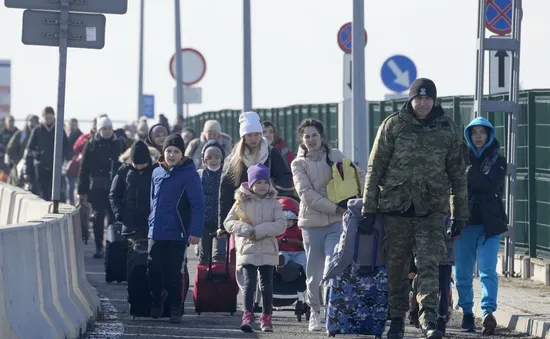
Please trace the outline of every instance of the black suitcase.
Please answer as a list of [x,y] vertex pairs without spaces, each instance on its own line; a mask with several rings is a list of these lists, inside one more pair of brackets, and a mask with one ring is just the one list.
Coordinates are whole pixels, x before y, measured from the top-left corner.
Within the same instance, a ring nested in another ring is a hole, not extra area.
[[[151,309],[151,299],[147,276],[148,240],[144,239],[132,243],[128,252],[127,271],[128,272],[127,281],[128,301],[130,305],[130,314],[134,320],[137,317],[150,317]],[[189,286],[189,274],[187,268],[187,259],[186,257],[182,277],[182,315],[184,312],[184,306],[185,300]],[[161,317],[165,318],[170,316],[170,308],[168,303],[165,303],[163,313]]]
[[125,237],[121,233],[123,224],[118,222],[109,226],[106,239],[105,258],[105,279],[108,284],[114,281],[122,282],[127,280],[127,270],[126,272],[127,261],[128,243]]

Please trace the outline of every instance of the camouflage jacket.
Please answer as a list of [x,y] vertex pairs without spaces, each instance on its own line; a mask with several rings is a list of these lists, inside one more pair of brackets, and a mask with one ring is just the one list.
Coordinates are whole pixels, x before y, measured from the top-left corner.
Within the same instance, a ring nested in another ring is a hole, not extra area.
[[450,203],[452,219],[468,220],[467,187],[464,158],[462,152],[462,135],[454,122],[446,116],[440,106],[435,106],[426,120],[417,121],[411,113],[412,109],[407,102],[400,111],[393,114],[384,120],[378,130],[370,155],[363,199],[363,212],[376,213],[404,213],[413,206],[416,216],[424,216],[434,212],[447,213]]

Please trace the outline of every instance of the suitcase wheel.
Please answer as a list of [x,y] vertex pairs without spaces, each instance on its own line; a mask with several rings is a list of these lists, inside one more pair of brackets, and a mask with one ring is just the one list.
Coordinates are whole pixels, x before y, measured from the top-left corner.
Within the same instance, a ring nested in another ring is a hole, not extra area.
[[302,315],[300,313],[296,314],[297,317],[297,321],[300,322],[302,321]]
[[327,331],[327,336],[330,337],[334,337],[336,336],[336,332],[334,331]]
[[382,339],[382,336],[375,336],[375,339]]
[[230,315],[233,316],[235,312],[230,312]]
[[136,316],[132,316],[132,317],[133,322],[136,318]]

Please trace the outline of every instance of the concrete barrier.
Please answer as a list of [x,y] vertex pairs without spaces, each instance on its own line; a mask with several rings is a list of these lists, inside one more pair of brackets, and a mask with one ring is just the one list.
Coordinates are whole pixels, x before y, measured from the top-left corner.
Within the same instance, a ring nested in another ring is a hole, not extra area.
[[60,205],[60,214],[49,214],[52,205],[27,192],[2,183],[0,190],[0,339],[51,338],[79,338],[85,333],[90,322],[94,320],[99,311],[100,302],[95,290],[88,282],[85,275],[83,249],[79,214],[76,209],[68,205]]

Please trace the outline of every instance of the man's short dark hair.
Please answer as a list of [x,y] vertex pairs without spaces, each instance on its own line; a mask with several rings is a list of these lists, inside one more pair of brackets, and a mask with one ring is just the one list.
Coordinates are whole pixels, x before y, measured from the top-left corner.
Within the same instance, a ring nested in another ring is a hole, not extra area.
[[55,111],[54,110],[51,106],[48,106],[44,108],[43,112],[44,116],[46,114],[50,114],[55,115]]

